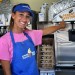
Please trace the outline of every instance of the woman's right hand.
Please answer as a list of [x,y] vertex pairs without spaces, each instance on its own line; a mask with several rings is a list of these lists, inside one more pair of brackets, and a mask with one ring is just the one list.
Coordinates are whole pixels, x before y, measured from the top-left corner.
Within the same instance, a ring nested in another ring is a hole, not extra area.
[[60,29],[64,29],[66,26],[66,24],[64,20],[63,20],[58,24],[60,25]]

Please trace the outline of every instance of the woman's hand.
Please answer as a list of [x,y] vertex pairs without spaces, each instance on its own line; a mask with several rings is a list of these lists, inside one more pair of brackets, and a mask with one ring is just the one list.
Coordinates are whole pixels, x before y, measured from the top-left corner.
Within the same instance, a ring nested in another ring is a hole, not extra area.
[[63,18],[60,14],[59,17],[63,20],[59,23],[60,27],[61,29],[62,27],[62,29],[66,27],[66,23],[65,23]]
[[60,25],[60,29],[62,29],[66,27],[66,24],[63,19],[59,24]]

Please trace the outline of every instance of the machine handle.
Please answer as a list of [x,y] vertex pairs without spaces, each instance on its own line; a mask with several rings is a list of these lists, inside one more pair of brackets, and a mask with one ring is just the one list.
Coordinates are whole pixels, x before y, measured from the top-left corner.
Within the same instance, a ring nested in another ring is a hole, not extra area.
[[74,29],[74,21],[71,21],[72,29]]

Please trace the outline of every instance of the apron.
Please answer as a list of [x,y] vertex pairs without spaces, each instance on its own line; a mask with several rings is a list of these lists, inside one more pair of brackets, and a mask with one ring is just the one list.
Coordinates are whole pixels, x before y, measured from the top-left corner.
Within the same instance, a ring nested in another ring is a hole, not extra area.
[[24,33],[24,34],[28,39],[22,42],[15,42],[14,37],[12,31],[10,31],[10,35],[12,40],[13,46],[13,56],[11,64],[11,71],[12,75],[39,75],[37,64],[36,59],[36,50],[31,38],[30,37],[27,33]]

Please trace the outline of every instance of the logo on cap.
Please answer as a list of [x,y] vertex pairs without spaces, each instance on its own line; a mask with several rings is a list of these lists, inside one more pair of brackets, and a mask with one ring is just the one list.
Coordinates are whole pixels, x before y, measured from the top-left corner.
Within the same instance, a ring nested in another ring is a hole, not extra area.
[[27,6],[21,6],[29,9],[31,9]]

